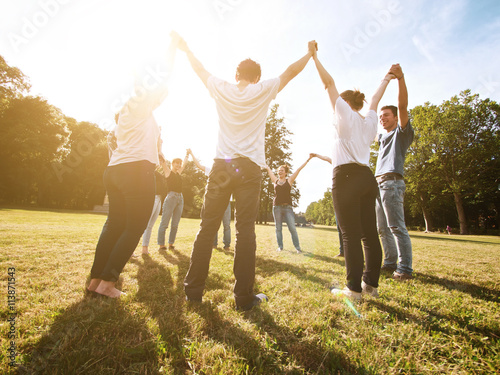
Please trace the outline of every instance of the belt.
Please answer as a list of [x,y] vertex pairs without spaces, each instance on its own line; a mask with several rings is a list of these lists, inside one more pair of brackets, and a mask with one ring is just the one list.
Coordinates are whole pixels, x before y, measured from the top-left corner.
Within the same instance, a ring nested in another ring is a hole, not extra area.
[[376,177],[377,182],[380,183],[391,180],[404,180],[403,176],[398,173],[386,173],[386,174],[379,176]]

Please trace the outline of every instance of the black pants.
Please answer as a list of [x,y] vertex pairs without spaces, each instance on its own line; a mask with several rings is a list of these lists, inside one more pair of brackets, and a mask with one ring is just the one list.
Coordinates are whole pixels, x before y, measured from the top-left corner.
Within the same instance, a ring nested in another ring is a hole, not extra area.
[[252,302],[254,298],[253,286],[254,286],[256,249],[255,222],[258,212],[261,179],[262,175],[259,166],[244,157],[230,160],[216,159],[210,173],[201,214],[201,220],[200,228],[193,245],[189,269],[184,281],[185,292],[188,298],[196,300],[201,299],[208,274],[214,237],[219,228],[223,216],[232,194],[235,200],[235,216],[236,238],[233,269],[235,277],[234,293],[237,306],[243,306]]
[[109,198],[109,212],[107,220],[103,227],[96,249],[94,263],[91,272],[91,277],[116,282],[120,274],[136,247],[142,234],[147,226],[153,208],[155,196],[155,180],[154,173],[155,165],[147,161],[139,161],[107,167],[104,174],[104,184]]
[[[362,292],[361,284],[362,278],[369,286],[378,287],[382,257],[382,252],[377,230],[376,221],[375,203],[378,192],[378,187],[372,172],[368,167],[355,164],[347,164],[334,167],[333,175],[332,194],[335,213],[341,225],[340,229],[342,233],[345,262],[347,274],[347,288],[357,292]],[[362,270],[366,259],[365,270]],[[363,243],[364,255],[362,247],[361,242]]]

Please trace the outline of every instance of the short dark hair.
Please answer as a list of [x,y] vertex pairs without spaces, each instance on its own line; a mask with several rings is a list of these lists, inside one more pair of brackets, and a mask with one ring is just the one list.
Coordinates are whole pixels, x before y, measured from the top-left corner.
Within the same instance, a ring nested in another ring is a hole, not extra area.
[[365,100],[365,95],[358,90],[347,90],[343,92],[340,95],[354,110],[358,110],[362,109]]
[[178,158],[174,158],[172,161],[172,163],[178,162],[181,163],[183,162],[182,159]]
[[246,80],[252,82],[259,81],[261,76],[261,65],[250,59],[247,59],[240,62],[237,68],[236,73],[238,80]]
[[388,106],[384,106],[380,109],[382,110],[386,110],[387,109],[391,110],[395,118],[396,117],[398,116],[398,108],[396,106],[390,105],[386,105]]

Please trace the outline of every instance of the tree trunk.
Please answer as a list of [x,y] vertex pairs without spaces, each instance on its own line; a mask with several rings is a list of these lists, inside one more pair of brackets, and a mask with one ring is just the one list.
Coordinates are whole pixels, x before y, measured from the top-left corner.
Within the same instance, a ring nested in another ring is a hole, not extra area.
[[420,199],[422,203],[422,211],[425,223],[425,232],[432,232],[434,229],[433,221],[429,211],[426,206],[426,201],[425,197],[421,194]]
[[463,205],[462,199],[460,193],[456,192],[453,193],[457,211],[458,216],[460,225],[460,234],[464,235],[468,234],[467,222]]

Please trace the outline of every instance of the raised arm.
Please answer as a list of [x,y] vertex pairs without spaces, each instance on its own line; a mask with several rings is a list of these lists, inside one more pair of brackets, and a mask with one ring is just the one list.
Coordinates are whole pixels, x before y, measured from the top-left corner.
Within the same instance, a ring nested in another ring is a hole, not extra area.
[[370,102],[369,109],[372,110],[377,111],[377,108],[380,101],[391,79],[395,79],[396,78],[394,74],[389,71],[381,82],[379,86],[373,96]]
[[274,174],[268,165],[266,164],[264,168],[266,169],[269,176],[273,184],[274,183],[278,180],[276,179],[278,179]]
[[[307,64],[313,53],[309,48],[308,53],[294,63],[289,66],[285,71],[285,72],[280,75],[280,84],[278,92],[279,92],[295,77],[304,69]],[[311,43],[313,42],[308,42]]]
[[406,127],[408,123],[408,93],[406,85],[403,71],[399,64],[393,64],[389,72],[393,74],[397,78],[398,82],[398,105],[399,123],[402,129]]
[[321,63],[318,58],[316,51],[313,51],[313,58],[320,77],[328,93],[333,109],[335,111],[335,105],[337,100],[339,96],[339,93],[337,89],[334,81],[332,77],[326,70]]
[[187,164],[189,156],[189,152],[187,151],[190,149],[186,150],[186,154],[181,167],[178,173],[181,174],[185,168]]
[[200,163],[196,158],[193,153],[191,149],[187,149],[188,154],[190,154],[195,165],[204,173],[205,173],[206,167],[200,164]]
[[163,154],[161,154],[159,155],[160,161],[160,166],[161,166],[165,177],[168,178],[171,172],[171,170],[168,165],[165,158],[164,158]]
[[316,157],[320,159],[330,163],[331,165],[332,163],[332,159],[326,156],[321,155],[314,153],[310,153],[310,156],[311,158]]
[[189,48],[187,44],[184,39],[179,36],[179,40],[177,45],[180,50],[186,53],[186,55],[190,63],[192,68],[204,84],[207,87],[207,80],[211,75],[204,67],[201,62],[197,59]]
[[293,173],[289,178],[288,176],[288,181],[290,185],[291,186],[297,177],[300,172],[308,163],[312,158],[311,154],[308,159]]

